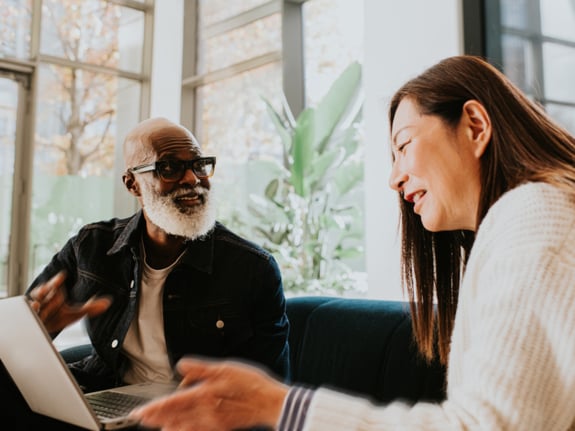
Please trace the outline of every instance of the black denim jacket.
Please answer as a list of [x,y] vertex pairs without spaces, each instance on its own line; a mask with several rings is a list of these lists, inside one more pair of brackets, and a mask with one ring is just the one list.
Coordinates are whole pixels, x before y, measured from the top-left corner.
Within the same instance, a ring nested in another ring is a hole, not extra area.
[[[215,227],[204,240],[190,241],[183,257],[167,277],[163,294],[165,340],[170,362],[174,365],[182,356],[190,354],[208,357],[231,357],[263,365],[278,377],[289,379],[288,320],[280,270],[273,256],[258,246],[236,235],[217,222]],[[93,355],[69,366],[76,378],[87,392],[123,384],[122,378],[127,366],[127,359],[122,353],[122,344],[137,309],[142,270],[140,239],[145,222],[141,211],[128,219],[114,219],[86,225],[56,255],[27,290],[47,280],[63,268],[68,274],[65,282],[69,300],[83,302],[95,295],[109,295],[114,299],[109,309],[101,315],[87,320],[87,328],[93,347]]]

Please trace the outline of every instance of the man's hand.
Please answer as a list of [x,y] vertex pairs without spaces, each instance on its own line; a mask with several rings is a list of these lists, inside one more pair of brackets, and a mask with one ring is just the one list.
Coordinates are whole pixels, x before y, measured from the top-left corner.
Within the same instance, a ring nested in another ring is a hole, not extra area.
[[60,331],[72,323],[80,319],[86,315],[91,317],[100,314],[109,308],[112,300],[108,297],[91,298],[83,304],[71,304],[67,303],[65,290],[62,285],[66,277],[65,272],[61,271],[54,276],[48,281],[38,286],[29,292],[28,296],[31,306],[37,313],[44,324],[48,332],[52,334]]
[[177,369],[183,377],[179,390],[172,394],[152,402],[133,411],[131,416],[139,420],[144,427],[160,428],[164,431],[224,431],[250,428],[256,426],[266,426],[273,429],[279,420],[284,401],[289,388],[257,368],[240,363],[227,361],[223,362],[213,362],[184,358],[178,364]]

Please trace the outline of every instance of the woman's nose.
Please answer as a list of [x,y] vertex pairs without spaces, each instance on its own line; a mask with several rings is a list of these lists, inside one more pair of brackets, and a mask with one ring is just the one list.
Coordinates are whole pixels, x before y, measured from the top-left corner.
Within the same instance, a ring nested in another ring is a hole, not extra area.
[[397,160],[393,164],[391,173],[389,179],[389,184],[390,188],[396,191],[401,192],[404,184],[407,180],[407,174],[401,171],[398,165]]

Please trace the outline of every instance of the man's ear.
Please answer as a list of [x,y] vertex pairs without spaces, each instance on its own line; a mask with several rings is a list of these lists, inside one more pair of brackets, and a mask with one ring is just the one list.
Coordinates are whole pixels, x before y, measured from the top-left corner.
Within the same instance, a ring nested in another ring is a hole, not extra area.
[[492,134],[492,127],[490,117],[485,108],[478,100],[468,100],[463,106],[463,114],[468,133],[469,136],[474,146],[473,152],[477,158],[481,157],[485,151],[491,140]]
[[122,179],[124,184],[129,192],[133,195],[137,197],[141,195],[139,190],[139,186],[132,173],[131,172],[127,172],[123,174]]

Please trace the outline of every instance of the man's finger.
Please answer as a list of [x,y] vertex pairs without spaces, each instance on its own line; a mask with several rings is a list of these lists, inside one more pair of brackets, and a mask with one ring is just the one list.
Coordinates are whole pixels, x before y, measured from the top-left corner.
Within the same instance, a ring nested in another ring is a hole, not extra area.
[[81,313],[90,316],[88,317],[93,317],[98,315],[102,313],[107,310],[110,306],[112,302],[112,298],[109,296],[101,296],[99,297],[93,297],[88,300],[81,308]]
[[34,301],[43,302],[48,302],[59,290],[66,277],[66,271],[60,271],[46,282],[36,287],[27,294],[28,298]]

